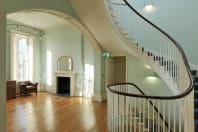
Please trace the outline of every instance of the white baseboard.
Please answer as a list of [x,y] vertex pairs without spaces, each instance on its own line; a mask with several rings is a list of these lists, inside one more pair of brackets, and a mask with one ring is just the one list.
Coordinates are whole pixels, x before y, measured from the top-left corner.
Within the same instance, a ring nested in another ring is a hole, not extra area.
[[104,95],[94,95],[93,98],[94,101],[101,102],[107,100],[107,97]]
[[106,101],[107,99],[107,95],[106,94],[102,96],[103,101]]
[[93,100],[98,102],[102,102],[102,96],[100,95],[94,95],[93,98]]

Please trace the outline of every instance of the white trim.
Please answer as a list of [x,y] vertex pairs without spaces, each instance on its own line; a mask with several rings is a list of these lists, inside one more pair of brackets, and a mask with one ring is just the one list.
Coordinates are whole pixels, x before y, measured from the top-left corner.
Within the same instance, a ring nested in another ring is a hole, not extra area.
[[94,95],[92,98],[94,101],[100,102],[104,101],[102,99],[102,96],[100,95]]
[[106,91],[102,96],[102,101],[106,101],[107,99],[107,93],[106,89],[104,90]]
[[70,87],[70,96],[75,96],[76,94],[75,90],[76,88],[75,89],[76,85],[75,83],[77,82],[75,82],[76,78],[76,73],[71,71],[57,71],[54,73],[55,77],[54,83],[56,87],[56,95],[57,93],[57,78],[60,77],[70,77],[70,84],[71,82]]
[[100,102],[107,100],[107,96],[106,98],[105,95],[100,95],[96,94],[91,98],[95,101]]
[[95,95],[92,97],[94,101],[102,102],[102,96],[100,95]]

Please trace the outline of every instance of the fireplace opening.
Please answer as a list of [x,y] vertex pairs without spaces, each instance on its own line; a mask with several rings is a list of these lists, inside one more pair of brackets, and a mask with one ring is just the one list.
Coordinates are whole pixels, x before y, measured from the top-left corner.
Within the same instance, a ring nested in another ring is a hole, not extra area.
[[70,77],[58,77],[57,80],[57,94],[65,96],[70,96]]

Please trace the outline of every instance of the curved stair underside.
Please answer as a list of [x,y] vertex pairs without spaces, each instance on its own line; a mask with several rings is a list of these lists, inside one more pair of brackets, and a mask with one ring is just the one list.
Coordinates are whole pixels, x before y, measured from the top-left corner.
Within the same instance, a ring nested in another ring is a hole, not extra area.
[[[105,4],[104,0],[85,0],[81,1],[77,0],[71,0],[71,3],[73,7],[79,16],[82,22],[88,29],[93,35],[98,42],[100,46],[103,50],[105,52],[109,52],[113,55],[124,55],[131,54],[136,56],[146,63],[150,65],[152,68],[162,79],[168,86],[172,92],[176,95],[180,93],[178,89],[178,85],[170,73],[165,70],[160,63],[159,58],[158,59],[154,59],[152,55],[144,50],[142,47],[138,47],[138,45],[134,40],[129,37],[128,33],[122,31],[124,30],[119,26],[119,22],[116,22],[114,19],[115,16],[111,13],[111,8],[105,5]],[[185,76],[188,77],[188,75]]]
[[127,54],[131,53],[130,49],[124,44],[123,40],[119,37],[118,36],[113,27],[112,22],[111,22],[106,8],[103,0],[85,0],[81,1],[77,0],[71,0],[71,3],[73,7],[79,16],[82,22],[88,29],[93,35],[98,42],[99,42],[100,46],[104,52],[109,52],[114,55],[120,55]]

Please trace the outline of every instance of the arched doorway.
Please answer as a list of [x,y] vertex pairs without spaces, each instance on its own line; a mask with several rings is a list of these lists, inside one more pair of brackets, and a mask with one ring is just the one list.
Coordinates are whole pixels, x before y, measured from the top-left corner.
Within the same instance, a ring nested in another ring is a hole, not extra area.
[[[7,26],[15,26],[14,30],[19,31],[19,35],[21,33],[33,35],[35,40],[39,43],[36,47],[37,51],[34,51],[34,62],[31,64],[34,64],[34,72],[30,75],[37,75],[32,78],[38,82],[40,82],[40,89],[42,90],[51,92],[57,94],[56,82],[57,78],[53,75],[56,74],[56,69],[57,58],[60,56],[73,56],[74,60],[74,71],[76,78],[74,87],[75,91],[73,95],[78,96],[92,96],[94,91],[93,88],[99,83],[94,81],[95,77],[98,78],[98,74],[94,74],[94,70],[99,70],[94,66],[97,65],[98,67],[98,62],[100,63],[100,61],[94,61],[94,57],[100,56],[100,49],[94,39],[84,27],[77,21],[71,17],[62,13],[50,10],[42,9],[28,9],[15,13],[7,14],[9,20]],[[12,77],[13,71],[12,69],[9,75],[7,78],[16,79]],[[19,60],[17,59],[12,59],[12,55],[10,60]],[[8,38],[12,38],[13,34],[8,37]],[[72,34],[71,35],[68,31],[71,30]],[[13,45],[7,44],[10,45],[11,50]],[[29,32],[30,29],[34,31]],[[43,20],[39,20],[40,17]],[[13,28],[9,29],[13,31]],[[7,66],[13,69],[11,66]],[[56,40],[57,42],[53,41]]]

